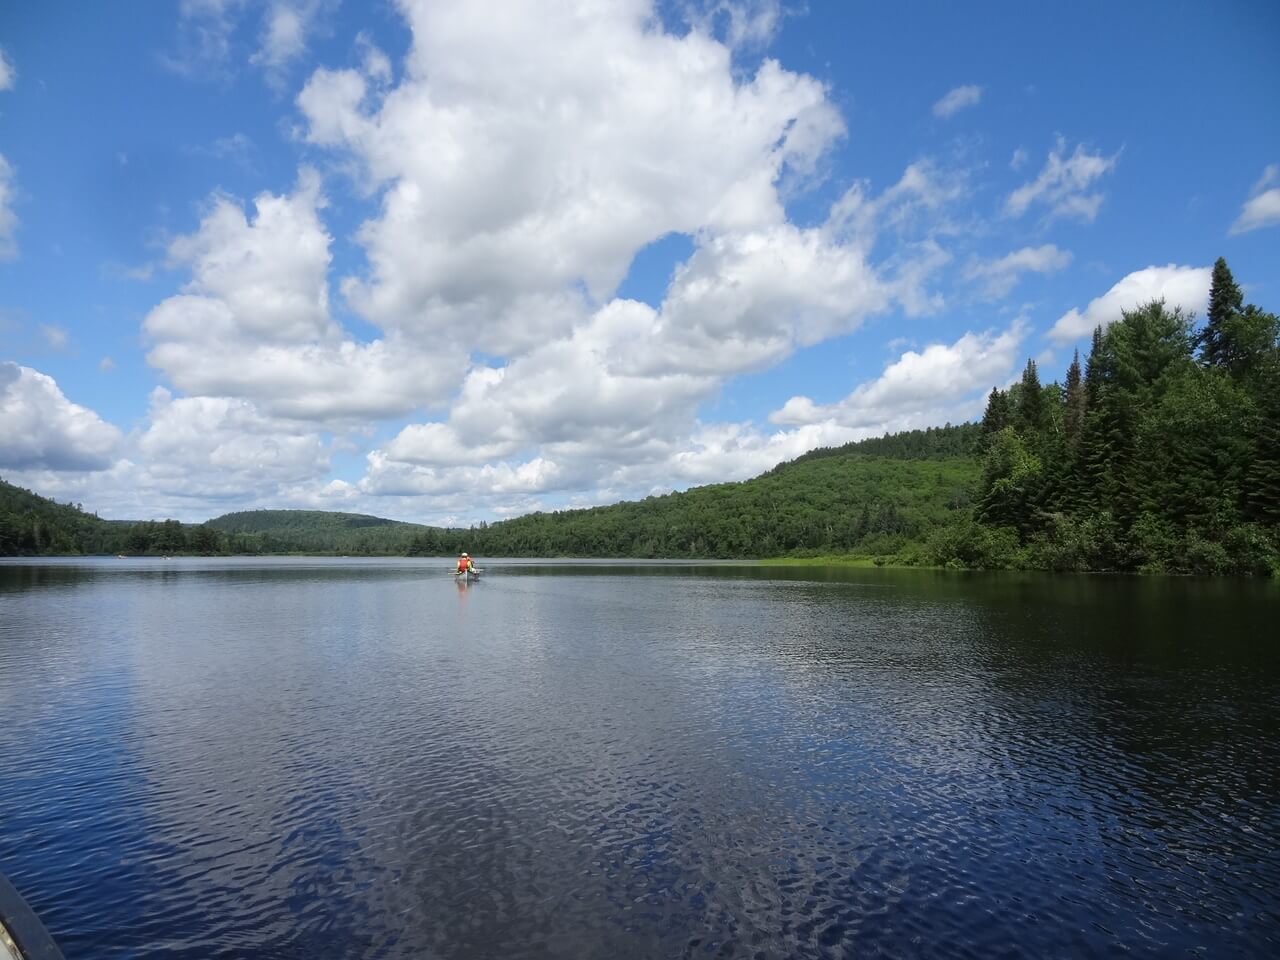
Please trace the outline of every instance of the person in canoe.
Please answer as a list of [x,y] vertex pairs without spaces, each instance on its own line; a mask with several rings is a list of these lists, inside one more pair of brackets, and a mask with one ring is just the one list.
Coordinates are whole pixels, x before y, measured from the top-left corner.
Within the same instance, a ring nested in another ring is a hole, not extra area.
[[457,564],[456,575],[461,576],[469,574],[474,574],[476,569],[473,561],[466,552],[463,552],[458,559]]

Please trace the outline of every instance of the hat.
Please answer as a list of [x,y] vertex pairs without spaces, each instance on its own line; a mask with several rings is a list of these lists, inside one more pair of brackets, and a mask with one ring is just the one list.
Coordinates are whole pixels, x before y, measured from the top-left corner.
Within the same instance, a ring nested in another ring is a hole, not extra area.
[[465,552],[464,551],[461,555],[461,556],[466,557],[469,555]]

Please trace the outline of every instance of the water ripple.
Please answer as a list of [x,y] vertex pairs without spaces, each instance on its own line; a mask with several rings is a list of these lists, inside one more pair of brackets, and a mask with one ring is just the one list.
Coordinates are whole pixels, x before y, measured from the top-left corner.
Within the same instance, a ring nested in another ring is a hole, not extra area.
[[742,568],[492,567],[491,578],[462,591],[424,562],[134,562],[0,566],[0,866],[34,905],[70,957],[737,957],[1137,955],[1269,956],[1278,948],[1280,871],[1280,658],[1267,637],[1275,593],[1182,581],[949,577],[881,571],[790,573]]

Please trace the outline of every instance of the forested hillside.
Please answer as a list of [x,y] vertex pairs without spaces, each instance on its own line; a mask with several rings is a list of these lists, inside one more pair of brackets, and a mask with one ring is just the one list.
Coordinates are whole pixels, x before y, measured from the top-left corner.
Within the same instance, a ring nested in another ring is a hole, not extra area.
[[85,512],[79,504],[60,504],[0,479],[0,556],[51,554],[111,553],[119,531],[111,524]]
[[465,531],[428,529],[415,538],[412,552],[428,556],[460,550],[502,556],[673,557],[741,558],[826,553],[896,555],[940,526],[951,524],[971,514],[971,495],[979,475],[979,463],[971,454],[981,435],[975,424],[916,431],[813,452],[748,481],[705,486],[682,492],[594,508],[533,514]]
[[433,528],[366,515],[306,510],[258,510],[225,514],[207,522],[207,526],[225,540],[226,548],[235,553],[260,554],[271,553],[373,555],[406,555],[414,537]]

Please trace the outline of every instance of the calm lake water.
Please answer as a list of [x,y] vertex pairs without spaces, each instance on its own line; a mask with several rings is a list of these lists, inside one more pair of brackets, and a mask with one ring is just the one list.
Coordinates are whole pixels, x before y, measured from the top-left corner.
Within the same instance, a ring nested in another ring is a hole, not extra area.
[[1280,955],[1280,593],[1274,583],[702,566],[485,563],[486,579],[466,587],[448,577],[445,560],[115,560],[0,563],[0,868],[34,906],[69,957],[899,957]]

